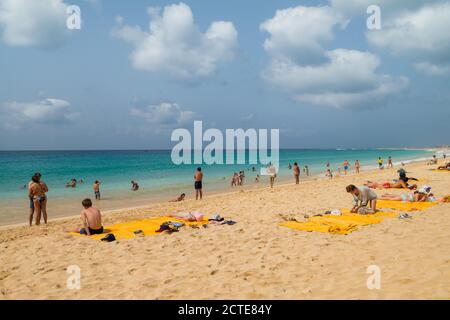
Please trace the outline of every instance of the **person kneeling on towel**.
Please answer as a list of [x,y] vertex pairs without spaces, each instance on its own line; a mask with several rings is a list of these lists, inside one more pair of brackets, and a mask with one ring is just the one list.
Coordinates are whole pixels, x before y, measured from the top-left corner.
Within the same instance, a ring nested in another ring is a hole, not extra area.
[[[377,196],[375,192],[366,186],[360,186],[356,187],[355,185],[349,185],[345,188],[347,192],[352,194],[354,198],[354,205],[350,212],[354,213],[358,213],[362,214],[375,213],[376,211],[376,206]],[[370,208],[367,207],[368,203],[370,206]]]

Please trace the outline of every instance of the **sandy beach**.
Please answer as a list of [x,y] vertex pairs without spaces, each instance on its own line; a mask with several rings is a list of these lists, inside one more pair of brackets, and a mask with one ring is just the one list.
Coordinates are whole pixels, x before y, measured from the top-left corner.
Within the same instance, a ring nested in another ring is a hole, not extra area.
[[[362,227],[348,235],[296,231],[279,225],[286,218],[302,219],[305,214],[322,213],[326,210],[350,207],[353,199],[345,191],[345,186],[351,183],[358,185],[368,180],[379,181],[397,178],[395,169],[369,171],[329,180],[325,178],[293,184],[276,185],[274,189],[246,187],[222,194],[206,195],[202,201],[188,200],[181,203],[160,203],[149,206],[104,212],[104,225],[158,216],[175,211],[198,210],[209,215],[218,214],[238,222],[234,225],[212,225],[207,228],[183,228],[177,233],[135,238],[131,240],[103,243],[84,237],[75,237],[62,231],[80,224],[78,217],[51,220],[48,226],[33,227],[23,226],[1,227],[0,232],[0,299],[450,299],[450,204],[440,204],[421,212],[412,212],[413,220],[387,219],[378,224]],[[426,163],[412,163],[405,166],[410,176],[419,178],[432,187],[438,197],[450,192],[450,172],[433,172]],[[372,291],[367,288],[367,267],[375,264],[381,269],[381,289]],[[67,288],[67,267],[77,264],[81,271],[81,288],[73,291]],[[403,190],[388,190],[400,194]],[[377,195],[385,193],[377,189]]]

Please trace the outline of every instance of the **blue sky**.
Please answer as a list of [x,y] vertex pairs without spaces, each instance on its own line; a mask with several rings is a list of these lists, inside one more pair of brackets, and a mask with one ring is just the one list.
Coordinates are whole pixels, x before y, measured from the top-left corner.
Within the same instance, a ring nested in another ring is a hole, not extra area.
[[[450,91],[450,1],[387,0],[273,1],[159,1],[75,0],[54,1],[0,0],[0,150],[38,149],[126,149],[171,148],[170,132],[177,127],[192,128],[193,120],[203,120],[205,128],[279,128],[281,147],[317,148],[430,146],[449,143],[448,134]],[[66,7],[75,4],[81,8],[82,30],[68,30],[65,25]],[[376,3],[381,9],[382,30],[367,30],[367,5]]]

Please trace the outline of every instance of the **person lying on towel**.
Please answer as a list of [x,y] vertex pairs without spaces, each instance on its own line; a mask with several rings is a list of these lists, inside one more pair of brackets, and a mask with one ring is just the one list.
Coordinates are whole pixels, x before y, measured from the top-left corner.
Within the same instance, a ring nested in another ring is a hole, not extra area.
[[[356,187],[355,185],[349,185],[345,188],[347,192],[352,194],[354,199],[354,205],[350,212],[355,213],[359,213],[363,214],[374,213],[376,212],[376,206],[377,196],[375,192],[366,186],[360,186]],[[370,207],[367,206],[370,205]]]
[[440,166],[436,169],[439,170],[450,170],[450,162],[446,163],[444,166]]

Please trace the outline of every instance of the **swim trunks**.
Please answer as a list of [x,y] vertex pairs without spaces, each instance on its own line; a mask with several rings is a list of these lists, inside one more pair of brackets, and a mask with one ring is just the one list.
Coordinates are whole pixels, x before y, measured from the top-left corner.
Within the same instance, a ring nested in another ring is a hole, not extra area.
[[[93,229],[89,228],[89,231],[91,235],[96,234],[102,234],[104,230],[103,231],[103,227],[99,228],[101,229]],[[88,235],[87,234],[86,228],[81,228],[80,230],[80,234],[84,235]]]
[[199,190],[202,189],[202,181],[195,181],[194,185],[195,189],[195,190]]

